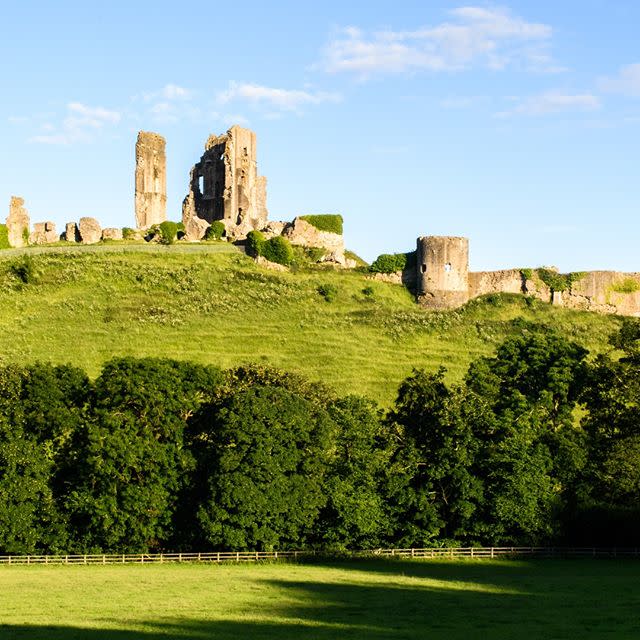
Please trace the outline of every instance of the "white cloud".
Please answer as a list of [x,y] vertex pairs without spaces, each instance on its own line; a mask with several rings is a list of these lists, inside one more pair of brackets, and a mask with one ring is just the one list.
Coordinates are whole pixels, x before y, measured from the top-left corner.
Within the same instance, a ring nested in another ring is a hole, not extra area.
[[133,96],[132,100],[135,101],[141,100],[145,102],[164,101],[188,101],[192,99],[194,95],[193,91],[175,84],[169,83],[160,89],[143,93]]
[[25,116],[8,116],[7,121],[11,124],[17,125],[24,124],[28,123],[31,119]]
[[517,105],[511,109],[498,113],[496,117],[508,117],[516,115],[535,116],[542,116],[564,112],[590,112],[600,109],[601,102],[598,96],[589,93],[579,94],[574,94],[558,91],[550,91],[545,93],[524,98],[513,98]]
[[60,126],[54,127],[51,123],[47,122],[42,125],[43,130],[52,132],[45,135],[37,135],[29,138],[29,142],[44,144],[65,145],[80,142],[89,142],[93,140],[95,133],[110,125],[117,125],[122,119],[121,113],[101,107],[91,107],[79,102],[67,103],[67,112]]
[[263,105],[283,111],[299,111],[302,106],[309,105],[315,105],[327,102],[339,102],[341,98],[340,94],[318,91],[314,92],[305,90],[273,88],[255,84],[230,82],[228,89],[219,93],[217,99],[220,104],[226,104],[233,101],[239,100],[248,102],[254,105]]
[[328,72],[352,72],[364,77],[374,73],[401,73],[419,70],[440,71],[462,70],[477,67],[500,69],[513,66],[544,72],[559,71],[559,67],[553,65],[549,52],[552,28],[548,25],[526,21],[505,9],[489,9],[477,7],[462,7],[450,11],[451,20],[435,25],[407,31],[386,31],[369,33],[352,26],[341,29],[325,48],[323,59],[319,66]]
[[628,95],[636,97],[640,97],[640,63],[636,63],[621,67],[615,76],[601,78],[598,83],[599,88],[603,91]]
[[161,91],[161,96],[168,100],[187,100],[191,99],[192,95],[191,91],[185,88],[172,84],[167,84]]

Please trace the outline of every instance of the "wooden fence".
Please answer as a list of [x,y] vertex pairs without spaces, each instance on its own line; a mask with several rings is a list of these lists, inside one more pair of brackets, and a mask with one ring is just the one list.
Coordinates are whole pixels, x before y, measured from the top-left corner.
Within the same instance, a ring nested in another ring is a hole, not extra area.
[[[254,551],[235,552],[132,554],[29,555],[0,555],[0,564],[10,565],[51,564],[119,564],[198,563],[251,562],[264,561],[295,560],[313,557],[330,558],[332,554],[312,551],[276,551],[272,552]],[[411,558],[525,558],[529,557],[542,558],[567,558],[576,557],[607,558],[640,558],[640,548],[556,547],[440,547],[433,548],[385,549],[362,551],[341,552],[336,556],[350,558],[382,557]]]

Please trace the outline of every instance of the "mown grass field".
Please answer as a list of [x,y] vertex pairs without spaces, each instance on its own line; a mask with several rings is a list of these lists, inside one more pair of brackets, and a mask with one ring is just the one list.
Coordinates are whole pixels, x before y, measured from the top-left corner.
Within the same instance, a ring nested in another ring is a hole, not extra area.
[[[521,330],[515,322],[520,318],[550,325],[596,352],[606,348],[607,336],[615,330],[620,320],[591,313],[569,311],[541,303],[528,303],[522,296],[496,296],[471,302],[461,310],[437,313],[419,308],[405,287],[367,279],[364,273],[315,268],[288,274],[265,270],[227,243],[170,246],[113,244],[105,246],[36,248],[0,252],[0,363],[41,361],[76,364],[96,376],[102,363],[113,356],[162,356],[227,366],[251,362],[268,364],[304,374],[314,380],[322,380],[342,392],[362,393],[386,405],[393,401],[399,382],[415,367],[448,367],[450,380],[461,379],[471,359],[490,354],[507,335]],[[31,255],[38,274],[34,283],[22,284],[9,268],[24,255]],[[333,284],[338,290],[335,301],[327,302],[317,291],[322,284]]]
[[304,639],[325,640],[337,638],[463,640],[478,639],[640,638],[639,562],[605,560],[491,561],[417,561],[369,560],[316,565],[284,564],[213,566],[200,565],[29,566],[0,567],[0,639],[33,638],[52,640],[157,640],[161,638],[272,639]]

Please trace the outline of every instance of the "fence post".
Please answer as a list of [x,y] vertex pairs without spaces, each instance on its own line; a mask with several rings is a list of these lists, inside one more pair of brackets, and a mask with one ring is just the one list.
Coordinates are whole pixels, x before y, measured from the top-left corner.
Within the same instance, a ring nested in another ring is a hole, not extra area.
[[474,556],[474,550],[472,546],[470,549],[470,557],[473,558]]
[[415,557],[415,552],[414,548],[411,548],[411,556],[412,558]]
[[238,563],[240,559],[239,552],[236,552],[236,560]]
[[494,556],[494,549],[495,548],[491,547],[490,552],[490,556],[493,560]]
[[85,565],[87,564],[87,554],[84,554],[84,556],[83,560]]

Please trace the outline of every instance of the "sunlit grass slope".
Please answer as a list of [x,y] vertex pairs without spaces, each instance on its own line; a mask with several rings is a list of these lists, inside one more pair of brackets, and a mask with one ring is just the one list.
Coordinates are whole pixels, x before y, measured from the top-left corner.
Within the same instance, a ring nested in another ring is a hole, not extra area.
[[638,578],[640,571],[638,562],[604,560],[502,561],[416,561],[368,560],[319,565],[278,564],[221,566],[188,565],[60,566],[17,566],[0,568],[0,640],[19,638],[58,640],[158,640],[165,638],[236,640],[240,638],[291,640],[353,638],[372,640],[411,639],[450,640],[534,638],[640,638]]
[[[518,318],[550,325],[591,349],[602,350],[618,319],[554,308],[542,303],[528,303],[522,296],[496,296],[476,301],[457,311],[431,312],[417,307],[406,288],[367,279],[364,273],[317,268],[288,273],[264,270],[230,244],[216,243],[173,247],[113,245],[0,252],[0,363],[44,361],[76,364],[96,376],[102,363],[113,356],[165,356],[224,366],[250,362],[270,364],[322,380],[343,392],[363,393],[387,405],[393,398],[399,382],[415,367],[447,367],[450,379],[461,379],[471,359],[490,353],[504,337],[519,330]],[[34,284],[22,284],[9,268],[25,255],[31,256],[37,272]],[[317,290],[324,283],[337,287],[337,299],[329,303]]]

